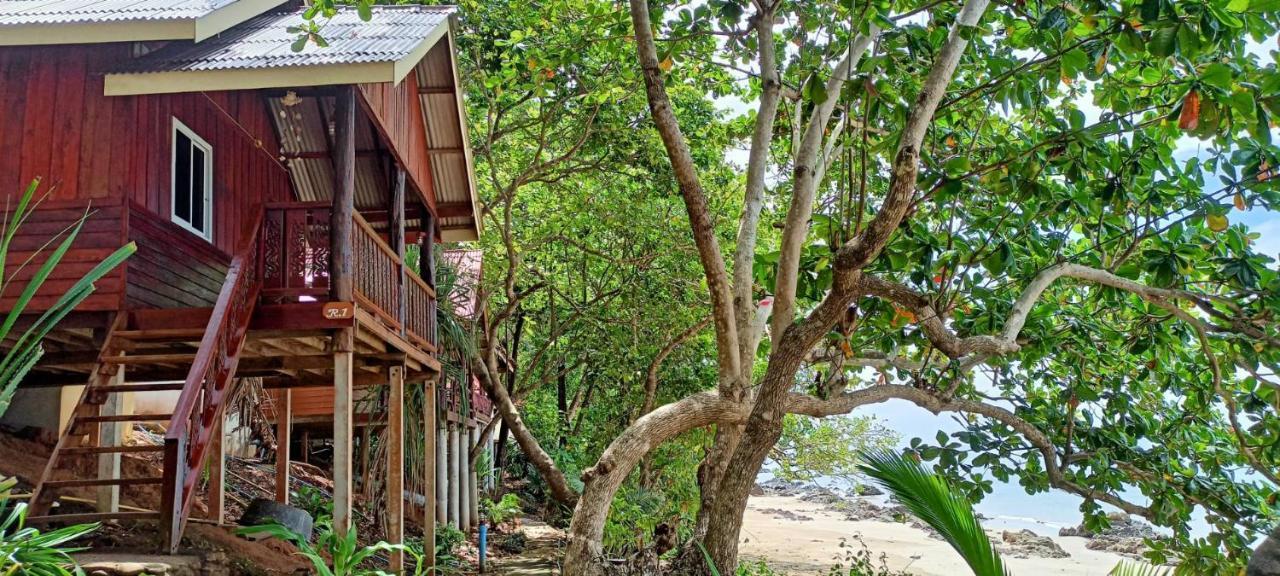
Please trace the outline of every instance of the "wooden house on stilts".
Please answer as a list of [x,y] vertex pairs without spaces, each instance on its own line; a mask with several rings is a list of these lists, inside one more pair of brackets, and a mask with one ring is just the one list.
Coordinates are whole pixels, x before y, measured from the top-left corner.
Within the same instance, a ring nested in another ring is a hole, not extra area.
[[[325,398],[328,407],[305,422],[332,437],[335,527],[344,531],[353,521],[353,432],[363,426],[386,426],[389,494],[404,494],[404,442],[422,442],[425,455],[453,454],[436,446],[459,416],[436,406],[441,369],[437,355],[434,245],[478,239],[479,221],[450,7],[379,6],[368,23],[344,8],[322,27],[326,45],[293,50],[304,8],[277,0],[0,0],[0,194],[15,195],[38,177],[50,194],[15,238],[10,264],[20,262],[88,209],[92,212],[63,264],[37,295],[29,312],[36,314],[102,256],[132,240],[139,248],[46,340],[46,355],[24,382],[6,421],[54,429],[57,443],[31,501],[32,522],[81,521],[103,518],[158,521],[167,551],[177,550],[195,501],[205,492],[211,517],[222,521],[226,400],[247,380],[271,392],[281,460],[287,460],[297,397]],[[424,430],[446,429],[441,436],[404,437],[405,390],[425,386]],[[401,540],[406,503],[422,502],[424,518],[435,517],[436,498],[388,498],[389,540]],[[164,473],[137,477],[122,473],[121,454],[158,451]],[[161,446],[124,446],[123,430],[137,422],[154,422],[164,429]],[[153,511],[120,511],[120,490],[149,485],[160,494]],[[59,494],[87,490],[97,495],[97,512],[59,516]],[[357,399],[368,386],[386,387],[385,414],[359,414]],[[67,463],[75,458],[96,460],[96,474],[75,474]],[[440,458],[428,457],[423,480],[435,492]],[[11,309],[22,281],[0,293],[0,313]],[[280,466],[278,498],[287,500],[288,466]],[[165,393],[164,410],[143,409]]]

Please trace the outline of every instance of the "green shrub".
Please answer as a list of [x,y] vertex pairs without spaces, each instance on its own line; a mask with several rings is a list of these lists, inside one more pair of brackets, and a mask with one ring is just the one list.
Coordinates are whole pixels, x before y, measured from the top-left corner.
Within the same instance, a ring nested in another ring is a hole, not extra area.
[[435,546],[436,566],[446,568],[455,568],[461,566],[462,562],[458,554],[458,547],[465,541],[466,535],[450,523],[436,526],[435,537]]
[[843,539],[839,545],[844,552],[844,560],[832,566],[828,572],[828,576],[905,576],[909,573],[903,571],[894,571],[888,568],[886,555],[882,553],[879,557],[874,556],[860,536],[854,536],[856,547]]
[[485,497],[481,502],[481,508],[484,515],[490,522],[490,525],[496,527],[509,521],[519,516],[521,512],[521,503],[519,497],[513,493],[506,493],[497,503]]
[[267,535],[293,543],[298,549],[298,554],[310,562],[315,573],[321,576],[379,576],[384,573],[379,570],[361,567],[378,553],[398,550],[410,552],[404,545],[395,545],[382,541],[363,547],[358,544],[357,530],[353,527],[343,536],[334,531],[330,517],[316,521],[315,545],[311,544],[305,538],[286,527],[278,524],[245,527],[235,530],[238,535]]
[[318,525],[321,521],[333,518],[333,498],[321,489],[310,486],[303,486],[293,494],[293,505],[309,513]]
[[12,500],[10,492],[17,480],[7,479],[0,482],[0,509],[3,515],[0,521],[0,574],[26,574],[56,576],[68,576],[81,573],[75,564],[70,554],[84,549],[65,547],[66,543],[91,533],[99,527],[97,523],[71,526],[47,532],[24,526],[27,512],[27,503]]

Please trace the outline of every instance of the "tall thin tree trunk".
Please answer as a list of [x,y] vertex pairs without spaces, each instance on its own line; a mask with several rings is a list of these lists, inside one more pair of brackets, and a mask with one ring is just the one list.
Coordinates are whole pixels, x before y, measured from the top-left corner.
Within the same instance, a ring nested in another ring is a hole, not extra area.
[[[514,387],[518,377],[520,344],[526,316],[523,307],[518,307],[515,313],[513,331],[508,349],[508,368],[505,385],[509,395],[514,393]],[[497,483],[501,485],[505,475],[507,451],[506,447],[509,434],[509,429],[504,419],[499,425],[495,455],[495,464],[498,469]]]
[[558,446],[563,449],[567,446],[568,422],[568,416],[569,408],[567,394],[567,373],[561,365],[559,375],[557,379]]

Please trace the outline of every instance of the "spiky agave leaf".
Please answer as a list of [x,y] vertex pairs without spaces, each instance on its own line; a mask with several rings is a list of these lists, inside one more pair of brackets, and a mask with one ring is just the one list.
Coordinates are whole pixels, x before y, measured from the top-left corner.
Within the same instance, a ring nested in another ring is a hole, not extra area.
[[962,557],[977,576],[1009,576],[1000,556],[993,546],[979,522],[970,502],[952,488],[942,477],[927,470],[919,463],[889,451],[871,451],[863,454],[860,470],[889,492],[915,515],[939,533]]

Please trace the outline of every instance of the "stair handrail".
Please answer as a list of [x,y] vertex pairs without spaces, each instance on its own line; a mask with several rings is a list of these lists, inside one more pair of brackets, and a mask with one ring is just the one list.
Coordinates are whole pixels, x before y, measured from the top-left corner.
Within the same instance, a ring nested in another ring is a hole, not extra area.
[[164,474],[160,524],[165,544],[171,553],[177,550],[194,497],[196,484],[204,463],[205,453],[225,409],[227,393],[233,380],[248,327],[261,287],[260,252],[259,239],[265,207],[259,206],[245,231],[238,251],[234,256],[175,408],[165,435]]

